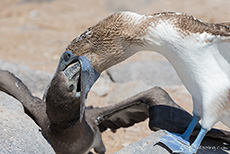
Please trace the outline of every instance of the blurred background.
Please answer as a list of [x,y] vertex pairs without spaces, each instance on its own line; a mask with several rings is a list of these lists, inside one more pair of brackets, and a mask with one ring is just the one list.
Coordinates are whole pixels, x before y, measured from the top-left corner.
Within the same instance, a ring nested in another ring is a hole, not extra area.
[[[143,14],[151,14],[157,12],[170,11],[183,12],[194,16],[206,22],[230,22],[230,17],[229,12],[230,4],[230,0],[67,0],[0,0],[0,60],[5,61],[19,65],[25,66],[33,70],[39,70],[50,74],[54,73],[60,56],[72,39],[84,32],[89,27],[96,24],[99,21],[113,13],[119,11],[131,11]],[[162,87],[185,109],[191,113],[192,109],[191,97],[180,82],[174,71],[168,63],[162,56],[152,52],[143,51],[135,55],[117,66],[102,74],[101,79],[97,82],[89,96],[87,104],[91,104],[95,106],[103,106],[109,104],[115,103],[136,93],[147,89],[156,85]],[[112,153],[152,133],[148,130],[147,121],[131,128],[125,129],[120,129],[115,135],[110,131],[106,131],[103,136],[108,153]],[[143,67],[147,69],[146,72],[141,72],[142,77],[138,71],[128,73],[127,70],[132,69],[139,68],[143,69]],[[153,67],[157,70],[146,79],[142,78],[149,72],[148,67]],[[230,129],[219,123],[215,127],[228,130]],[[124,80],[121,70],[127,74]],[[153,65],[152,60],[156,61]],[[113,80],[110,80],[112,74]]]

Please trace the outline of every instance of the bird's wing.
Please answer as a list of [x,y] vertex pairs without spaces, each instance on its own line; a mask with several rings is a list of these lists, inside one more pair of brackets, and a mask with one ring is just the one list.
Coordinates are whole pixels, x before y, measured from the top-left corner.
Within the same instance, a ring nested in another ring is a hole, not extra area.
[[128,127],[133,125],[136,123],[143,121],[148,118],[148,107],[143,102],[139,100],[134,100],[136,101],[126,101],[107,107],[101,108],[99,109],[101,113],[100,116],[97,117],[97,121],[99,125],[100,131],[102,132],[109,128],[112,130],[115,130],[122,127]]
[[24,83],[12,73],[8,71],[2,70],[0,70],[0,90],[12,96],[21,102],[27,114],[33,119],[34,119],[36,123],[41,126],[40,124],[43,122],[44,118],[41,118],[41,116],[46,116],[46,107],[44,102],[43,102],[38,98],[33,96],[30,91]]
[[159,13],[153,14],[151,20],[154,20],[155,23],[159,23],[161,21],[173,21],[170,23],[175,25],[173,26],[180,31],[180,32],[188,35],[197,33],[201,34],[205,32],[205,33],[210,34],[214,36],[221,37],[230,37],[230,22],[224,23],[210,23],[204,22],[192,16],[185,13],[167,12],[161,12],[163,13]]
[[[152,114],[152,110],[154,112],[159,112],[164,113],[164,108],[157,108],[161,106],[166,106],[180,109],[180,107],[175,103],[173,101],[167,93],[162,89],[158,87],[155,87],[148,90],[138,94],[117,104],[106,107],[100,108],[95,108],[89,112],[89,110],[86,116],[92,117],[93,115],[97,115],[93,117],[95,117],[98,123],[98,125],[101,131],[105,131],[108,127],[109,128],[113,130],[117,129],[121,127],[128,127],[133,125],[136,123],[143,121],[147,118],[149,117],[149,109],[151,108],[151,112],[150,114]],[[152,124],[152,120],[154,125],[149,127],[153,127],[160,128],[166,127],[171,124],[172,125],[173,125],[175,118],[171,118],[168,116],[163,116],[160,114],[153,114],[154,117],[150,117],[150,124]],[[160,122],[165,120],[168,119],[169,123],[167,124]],[[153,110],[152,109],[155,105],[155,107]],[[87,115],[89,113],[91,114]]]
[[[102,132],[109,128],[112,130],[115,130],[122,127],[128,127],[133,125],[144,120],[149,117],[149,128],[154,131],[161,129],[167,130],[171,132],[179,133],[183,133],[185,131],[192,119],[192,115],[187,112],[177,105],[171,98],[166,91],[158,87],[155,87],[140,93],[128,99],[117,104],[106,107],[100,108],[87,108],[86,114],[86,118],[95,121],[96,118],[100,131]],[[206,136],[209,137],[223,140],[229,142],[230,132],[221,130],[211,129]],[[200,125],[198,124],[194,131],[192,135],[197,136],[200,129]]]
[[205,23],[206,26],[211,30],[208,30],[212,32],[212,33],[216,35],[230,37],[230,22],[226,23]]
[[[214,138],[215,139],[219,139],[229,143],[229,147],[230,145],[230,131],[216,129],[214,128],[210,130],[206,135],[206,137]],[[198,136],[199,131],[200,130],[196,130],[195,133],[192,134],[196,136],[197,134]]]

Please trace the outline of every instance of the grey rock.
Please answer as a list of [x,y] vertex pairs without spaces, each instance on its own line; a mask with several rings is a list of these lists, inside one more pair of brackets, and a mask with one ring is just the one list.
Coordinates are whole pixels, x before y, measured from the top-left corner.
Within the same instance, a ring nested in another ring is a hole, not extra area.
[[147,137],[146,138],[136,142],[130,145],[115,153],[116,154],[148,154],[170,154],[170,152],[163,148],[159,145],[154,145],[159,142],[160,137],[164,135],[165,133],[162,131],[158,131]]
[[[115,153],[116,154],[159,154],[171,154],[171,151],[166,149],[165,147],[160,144],[158,144],[158,142],[161,136],[165,135],[165,132],[161,130],[160,130],[145,138],[130,145]],[[210,138],[205,138],[202,143],[202,144],[199,148],[197,154],[229,154],[230,152],[230,148],[225,145],[217,140]]]
[[[53,149],[43,136],[40,129],[34,121],[28,116],[24,112],[23,105],[22,107],[21,103],[12,97],[0,91],[0,149],[0,153],[19,153],[17,154],[26,153],[54,153]],[[0,69],[7,70],[13,73],[24,82],[33,93],[41,96],[44,90],[50,81],[52,77],[50,74],[39,71],[34,71],[24,66],[20,65],[13,64],[8,62],[0,61]]]
[[41,97],[45,89],[51,80],[52,79],[52,75],[44,72],[32,70],[25,66],[21,65],[19,65],[3,61],[0,60],[0,69],[5,70],[7,70],[11,72],[25,83],[26,86],[30,89],[32,93],[37,95],[37,96]]
[[170,86],[181,85],[182,83],[174,69],[169,62],[161,60],[154,60],[154,61],[134,62],[129,62],[131,63],[117,65],[108,69],[108,72],[111,76],[114,81],[114,82],[123,83],[128,82],[132,80],[141,80],[147,85],[152,86],[150,87],[157,86],[162,86],[160,87]]
[[112,90],[112,93],[110,93],[110,97],[109,95],[107,99],[107,104],[114,104],[123,100],[124,100],[141,92],[151,88],[151,86],[146,85],[143,81],[139,80],[135,80],[125,83],[119,83],[115,84]]
[[0,92],[0,145],[0,153],[4,154],[8,153],[27,154],[48,153],[50,154],[55,153],[50,145],[42,135],[39,127],[35,124],[33,120],[24,113],[24,110],[20,102],[15,99],[12,97],[2,92]]
[[110,93],[111,87],[112,82],[110,78],[106,73],[107,72],[103,72],[97,81],[96,81],[91,90],[93,92],[99,96],[102,97],[108,95],[109,91]]

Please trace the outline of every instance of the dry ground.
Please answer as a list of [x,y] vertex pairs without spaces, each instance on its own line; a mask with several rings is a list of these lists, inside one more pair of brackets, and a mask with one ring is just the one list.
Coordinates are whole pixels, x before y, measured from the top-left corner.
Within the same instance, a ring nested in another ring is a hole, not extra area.
[[[45,0],[0,0],[0,59],[11,62],[26,65],[32,69],[40,70],[52,73],[54,72],[56,65],[61,54],[70,41],[84,31],[88,27],[95,24],[100,20],[116,11],[127,10],[145,14],[149,14],[157,12],[168,11],[186,12],[204,21],[211,22],[230,22],[229,10],[230,6],[230,1],[226,0],[194,0],[190,1],[178,0],[97,0],[55,0],[51,1]],[[109,131],[107,131],[102,135],[107,149],[107,153],[112,153],[131,143],[143,138],[151,133],[147,127],[147,121],[127,129],[119,129],[115,135]],[[190,96],[181,92],[181,87],[176,88],[168,88],[166,89],[176,101],[188,111],[192,111]],[[147,59],[157,59],[154,53],[142,52],[129,59],[128,61],[141,61]],[[94,100],[94,105],[105,105],[103,103],[106,97],[99,97],[91,92],[88,100]],[[219,123],[217,127],[230,130]],[[40,3],[29,1],[49,1]],[[164,58],[158,55],[157,54],[157,58]],[[189,102],[186,104],[183,102]]]

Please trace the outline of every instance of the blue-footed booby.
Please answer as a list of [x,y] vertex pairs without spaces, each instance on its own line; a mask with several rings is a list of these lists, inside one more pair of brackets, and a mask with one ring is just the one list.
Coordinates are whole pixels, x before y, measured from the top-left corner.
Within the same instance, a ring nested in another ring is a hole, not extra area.
[[[89,59],[94,69],[99,73],[112,66],[123,61],[139,51],[143,51],[149,50],[157,52],[163,55],[172,65],[178,74],[183,83],[192,96],[193,102],[193,119],[185,132],[181,135],[167,132],[167,135],[161,138],[161,142],[170,148],[173,152],[184,153],[196,153],[197,150],[206,133],[219,121],[230,127],[230,23],[206,23],[190,15],[183,13],[169,12],[157,13],[149,15],[143,15],[131,12],[119,12],[113,14],[97,23],[97,24],[89,28],[83,33],[72,41],[65,50],[72,51],[75,56],[84,56]],[[196,139],[191,145],[188,141],[195,127],[201,119],[201,129]]]

